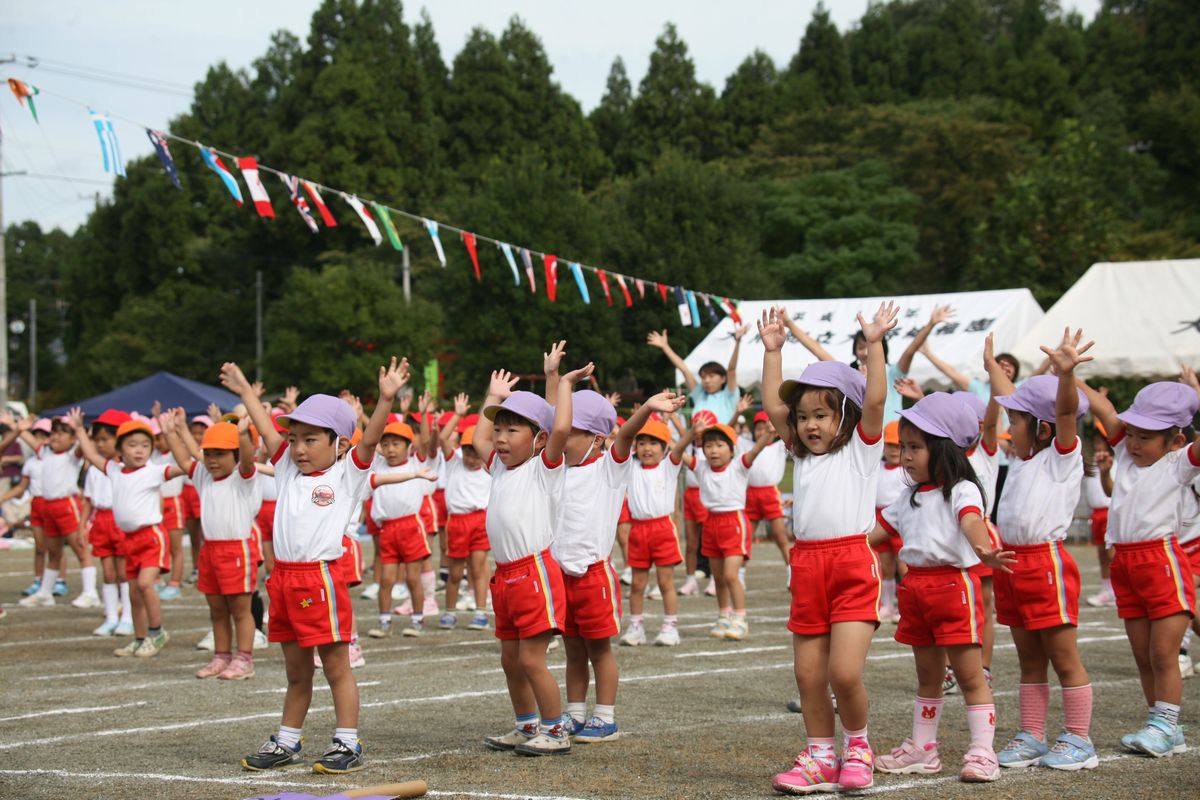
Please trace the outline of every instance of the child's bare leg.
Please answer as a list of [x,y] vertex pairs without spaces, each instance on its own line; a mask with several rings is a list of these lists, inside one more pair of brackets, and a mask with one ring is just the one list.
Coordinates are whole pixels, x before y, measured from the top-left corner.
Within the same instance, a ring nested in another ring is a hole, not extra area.
[[566,695],[568,704],[577,703],[586,703],[588,687],[590,682],[589,661],[589,649],[586,641],[579,636],[562,636],[566,658]]
[[948,662],[946,653],[944,648],[935,646],[923,647],[913,646],[913,650],[918,684],[917,693],[919,697],[933,700],[943,697],[943,685],[945,666]]
[[990,669],[994,650],[995,638],[995,626],[993,609],[994,603],[993,580],[991,576],[981,577],[981,597],[983,609],[983,625],[980,635],[982,645],[981,656],[983,667]]
[[1153,707],[1156,699],[1155,675],[1152,666],[1150,654],[1150,635],[1151,631],[1149,618],[1133,618],[1124,620],[1127,635],[1139,674],[1139,678],[1145,699],[1148,706]]
[[[716,584],[716,597],[719,610],[732,608],[728,573],[724,566],[726,558],[722,557],[710,557],[709,562],[712,576]],[[736,579],[736,569],[734,574]]]
[[453,558],[447,557],[449,572],[445,593],[447,612],[453,612],[457,605],[459,594],[459,586],[465,570],[466,560],[461,558]]
[[104,584],[118,584],[117,570],[116,566],[117,558],[110,556],[101,557],[101,568]]
[[392,588],[396,580],[399,567],[398,563],[377,563],[376,576],[380,587],[377,602],[380,615],[391,614]]
[[804,723],[807,739],[834,737],[834,712],[829,690],[829,660],[831,636],[827,634],[819,635],[805,635],[793,634],[794,671],[803,710]]
[[[311,648],[302,648],[296,641],[282,642],[281,647],[285,660],[285,669],[287,680],[287,688],[283,709],[281,724],[286,727],[302,729],[312,699],[314,667]],[[325,652],[321,652],[323,666],[327,664]]]
[[[322,661],[323,670],[333,698],[336,726],[340,728],[357,728],[359,719],[359,690],[350,665],[349,656],[349,645],[345,641],[329,644],[319,645],[317,649]],[[311,689],[313,670],[313,664],[311,656],[308,661],[309,698],[311,702]]]
[[791,543],[784,517],[779,517],[769,521],[769,536],[773,540],[780,551],[784,564],[789,566],[790,562],[790,553]]
[[546,654],[553,632],[547,631],[533,637],[519,640],[519,651],[518,656],[520,667],[526,678],[542,720],[559,719],[562,714],[560,690],[556,681],[546,664]]
[[79,531],[75,531],[67,536],[67,543],[77,558],[82,568],[93,567],[93,562],[90,549],[83,540]]
[[1180,706],[1182,698],[1182,678],[1178,665],[1178,655],[1183,636],[1191,622],[1191,615],[1180,613],[1168,617],[1152,620],[1149,624],[1149,657],[1154,679],[1154,700]]
[[[144,621],[148,628],[161,628],[161,607],[158,595],[154,590],[154,586],[159,577],[160,571],[157,567],[143,567],[138,574],[136,590],[131,592],[131,599],[134,594],[140,595],[141,603],[145,617]],[[137,623],[138,603],[134,600],[135,630],[137,630]],[[144,636],[146,628],[142,628],[138,636]]]
[[191,563],[195,569],[199,562],[199,552],[203,540],[200,520],[196,519],[189,519],[185,524],[189,539],[191,555]]
[[[522,665],[520,655],[521,640],[501,640],[501,662],[514,712],[518,717],[536,713],[538,709],[534,693]],[[545,641],[548,646],[549,639]]]
[[34,564],[34,579],[40,581],[44,574],[47,552],[46,538],[44,534],[44,529],[40,526],[33,526],[31,529],[35,543]]
[[254,640],[255,630],[254,620],[251,609],[251,596],[248,592],[225,597],[228,609],[228,617],[232,618],[236,635],[236,650],[245,653],[252,653]]
[[[657,565],[656,570],[656,576],[663,600],[664,616],[676,616],[678,612],[678,595],[674,583],[674,566]],[[633,603],[633,599],[631,595],[631,610]]]
[[632,577],[630,599],[630,612],[632,616],[642,615],[644,608],[644,598],[645,590],[648,580],[648,570],[640,568],[633,568]]
[[230,619],[230,608],[226,596],[215,594],[206,595],[214,637],[214,653],[232,653],[232,643],[233,634]]
[[488,551],[480,550],[470,552],[468,558],[468,570],[469,580],[473,589],[478,613],[484,613],[486,608],[488,585],[490,578],[488,566]]
[[[595,677],[596,688],[595,693],[597,705],[615,705],[617,695],[619,678],[618,665],[609,638],[582,640],[586,648],[586,656],[590,660]],[[571,695],[568,693],[568,700],[571,701]],[[587,699],[585,694],[582,699]]]
[[[860,730],[867,727],[868,713],[868,699],[863,677],[866,660],[875,626],[866,622],[838,622],[831,626],[828,674],[830,686],[838,701],[838,712],[845,730]],[[804,713],[808,713],[806,706]]]
[[[729,600],[729,605],[736,611],[745,611],[745,589],[740,580],[739,572],[744,562],[743,556],[730,556],[722,559],[720,568],[724,575],[724,580]],[[713,569],[715,575],[718,568],[714,562]]]
[[181,584],[184,565],[182,542],[183,533],[182,529],[175,528],[169,531],[170,551],[171,559],[170,582],[173,586]]
[[694,575],[697,569],[699,549],[700,526],[698,522],[689,519],[685,521],[685,564],[689,576]]
[[422,573],[425,569],[425,565],[433,563],[428,559],[418,562],[409,562],[404,565],[406,583],[410,592],[413,611],[414,614],[423,614],[425,594],[421,578]]
[[[146,604],[139,576],[130,587],[130,601],[132,608],[132,615],[134,626],[134,634],[137,639],[143,639],[147,636],[149,625]],[[151,585],[149,592],[157,597]],[[154,578],[158,577],[156,572]]]
[[622,523],[617,526],[617,542],[621,551],[622,557],[622,563],[628,566],[627,548],[631,529],[631,523]]
[[955,645],[946,648],[946,652],[967,706],[985,705],[993,703],[993,695],[982,673],[982,648],[978,645]]

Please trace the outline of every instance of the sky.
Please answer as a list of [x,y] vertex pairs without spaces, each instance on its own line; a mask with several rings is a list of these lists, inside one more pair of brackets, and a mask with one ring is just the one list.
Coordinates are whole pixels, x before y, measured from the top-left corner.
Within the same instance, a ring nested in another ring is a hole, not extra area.
[[[271,33],[283,28],[306,40],[309,20],[320,0],[209,0],[201,5],[147,0],[56,0],[52,16],[40,2],[10,0],[0,21],[0,60],[5,78],[16,77],[39,87],[38,125],[7,90],[0,97],[4,224],[33,219],[43,227],[74,231],[100,198],[111,197],[112,177],[103,170],[99,142],[85,106],[110,113],[125,160],[152,153],[142,127],[164,128],[190,105],[190,90],[211,65],[223,61],[235,68],[246,68],[267,49]],[[540,36],[559,84],[589,111],[600,101],[612,60],[622,57],[635,88],[644,73],[655,41],[667,22],[675,23],[701,78],[719,91],[739,63],[757,47],[784,66],[796,50],[818,0],[740,0],[735,3],[704,0],[610,0],[604,3],[571,3],[558,0],[434,0],[426,5],[445,60],[449,63],[476,25],[498,34],[515,14]],[[867,8],[868,0],[825,0],[833,20],[842,32],[851,29]],[[1061,0],[1064,10],[1075,9],[1090,21],[1101,0]],[[413,2],[405,5],[406,20],[416,20],[423,6]]]

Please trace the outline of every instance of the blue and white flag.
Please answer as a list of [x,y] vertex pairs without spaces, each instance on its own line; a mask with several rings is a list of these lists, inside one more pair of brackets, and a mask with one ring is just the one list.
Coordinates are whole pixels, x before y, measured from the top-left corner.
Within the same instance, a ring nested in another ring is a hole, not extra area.
[[695,295],[692,290],[687,290],[687,300],[691,318],[691,323],[693,327],[701,327],[701,321]]
[[515,286],[520,286],[520,276],[510,244],[504,243],[500,243],[499,247],[502,251],[507,262],[512,272]]
[[101,114],[88,107],[89,114],[98,136],[105,172],[116,175],[125,176],[125,170],[116,134],[111,120],[107,113]]
[[435,221],[427,219],[423,219],[424,225],[431,238],[437,253],[438,260],[444,269],[447,265],[445,253],[439,235],[439,224]]
[[572,273],[583,300],[585,304],[590,304],[590,295],[580,266],[578,262],[570,262],[569,267]]

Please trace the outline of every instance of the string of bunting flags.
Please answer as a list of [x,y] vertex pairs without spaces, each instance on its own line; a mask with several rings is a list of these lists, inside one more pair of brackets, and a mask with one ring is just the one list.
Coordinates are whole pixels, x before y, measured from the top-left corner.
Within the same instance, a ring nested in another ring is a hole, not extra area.
[[[177,188],[182,189],[170,143],[175,142],[195,147],[206,167],[215,173],[239,208],[245,204],[240,183],[223,158],[235,166],[247,188],[255,210],[260,217],[275,219],[275,209],[260,176],[265,172],[279,177],[305,226],[313,233],[339,225],[321,191],[340,198],[353,210],[377,247],[386,239],[392,248],[399,252],[405,248],[392,219],[395,214],[417,222],[427,233],[441,267],[448,266],[441,231],[457,232],[471,262],[476,280],[482,281],[478,243],[491,243],[500,253],[512,276],[514,286],[522,286],[518,256],[531,293],[537,294],[534,257],[541,258],[546,296],[552,302],[557,302],[559,279],[559,257],[444,223],[349,192],[336,189],[260,163],[255,156],[239,156],[190,139],[119,117],[124,121],[143,128],[168,179]],[[741,326],[736,300],[724,296],[666,284],[583,264],[574,260],[563,260],[584,304],[592,304],[585,272],[591,272],[599,283],[608,307],[621,302],[627,307],[634,306],[633,288],[639,300],[645,299],[648,286],[668,306],[673,300],[683,326],[702,327],[701,306],[711,324],[719,322],[718,310]],[[20,105],[28,107],[36,123],[40,125],[33,96],[51,96],[87,109],[97,135],[105,172],[125,176],[124,164],[111,114],[98,112],[86,104],[42,89],[15,78],[8,78],[8,86]],[[612,281],[621,294],[614,302]]]

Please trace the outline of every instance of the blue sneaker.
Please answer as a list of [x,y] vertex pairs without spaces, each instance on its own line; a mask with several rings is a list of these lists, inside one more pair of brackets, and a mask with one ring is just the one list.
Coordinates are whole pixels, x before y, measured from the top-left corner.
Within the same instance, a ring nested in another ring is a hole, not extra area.
[[997,759],[1000,766],[1008,768],[1018,768],[1031,766],[1039,763],[1049,750],[1046,744],[1028,732],[1022,730],[1018,732],[1010,742],[997,755]]
[[574,736],[574,742],[578,744],[588,744],[615,740],[619,738],[619,732],[616,722],[605,723],[597,716],[592,716],[584,726]]
[[574,737],[583,731],[586,723],[575,720],[571,715],[564,713],[562,717],[562,723],[568,738]]
[[440,629],[446,630],[450,630],[455,628],[457,624],[457,617],[454,613],[448,612],[442,615],[439,622]]
[[69,591],[69,588],[67,584],[64,580],[58,580],[55,584],[52,593],[56,597],[61,597],[67,595]]
[[469,630],[478,631],[487,630],[489,623],[487,613],[477,612],[470,622],[467,627]]
[[35,579],[30,586],[21,591],[22,596],[28,597],[34,594],[40,590],[41,583],[40,579]]
[[[1122,747],[1129,752],[1141,752],[1135,747],[1134,742],[1141,729],[1137,731],[1123,735],[1120,740]],[[1155,715],[1151,712],[1143,726],[1144,727],[1148,726]]]
[[1181,726],[1172,724],[1156,714],[1142,730],[1135,734],[1131,746],[1137,751],[1157,758],[1184,752],[1187,748],[1185,743]]
[[181,592],[178,586],[166,585],[159,593],[160,600],[168,600],[179,599],[181,596]]
[[1038,763],[1042,766],[1060,770],[1071,771],[1096,768],[1099,762],[1093,743],[1086,738],[1064,731],[1058,737],[1055,744],[1045,756]]

